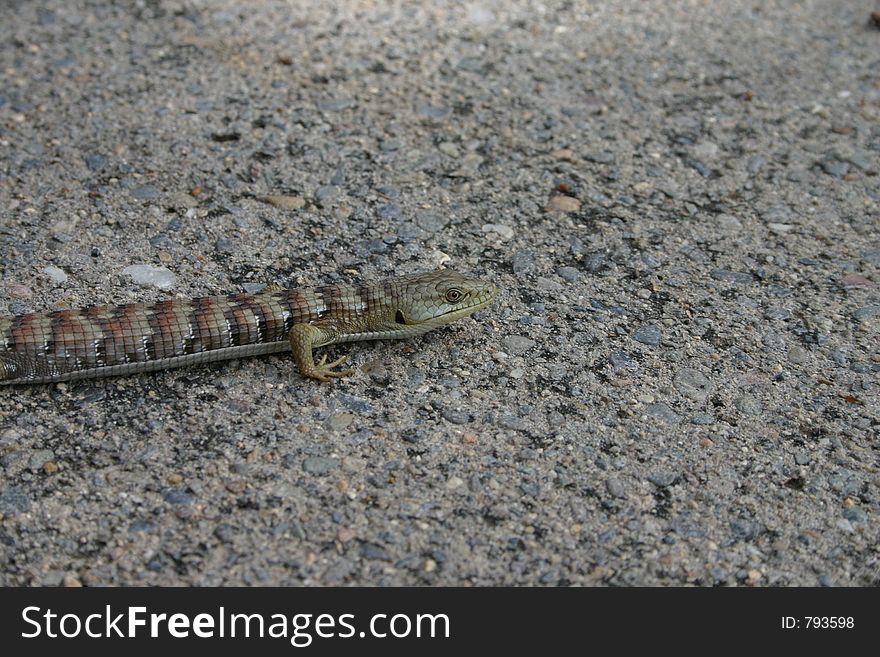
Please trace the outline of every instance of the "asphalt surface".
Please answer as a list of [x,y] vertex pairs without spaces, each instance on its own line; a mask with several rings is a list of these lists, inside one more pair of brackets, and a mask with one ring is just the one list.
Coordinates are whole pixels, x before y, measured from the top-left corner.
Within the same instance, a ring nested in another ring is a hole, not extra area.
[[870,19],[874,1],[652,1],[463,3],[155,1],[109,2],[4,2],[0,39],[0,306],[2,314],[260,289],[261,284],[303,285],[368,280],[446,266],[493,280],[504,289],[496,304],[472,318],[411,341],[344,345],[329,352],[350,354],[357,373],[327,386],[302,379],[284,355],[103,381],[0,389],[0,584],[7,585],[875,585],[880,584],[880,472],[878,402],[880,310],[880,30]]

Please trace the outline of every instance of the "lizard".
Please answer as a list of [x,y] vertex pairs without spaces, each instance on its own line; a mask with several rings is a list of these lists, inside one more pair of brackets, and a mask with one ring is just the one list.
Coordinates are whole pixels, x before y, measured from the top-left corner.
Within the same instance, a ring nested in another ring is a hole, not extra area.
[[236,294],[123,305],[98,305],[82,309],[26,314],[0,319],[0,385],[44,383],[132,374],[291,350],[296,366],[303,376],[324,382],[353,374],[351,369],[337,369],[347,360],[345,356],[328,363],[326,355],[315,362],[312,349],[346,342],[414,337],[488,307],[499,291],[494,284],[443,269],[432,272],[404,276],[365,285],[331,285],[313,288],[269,288],[257,294]]

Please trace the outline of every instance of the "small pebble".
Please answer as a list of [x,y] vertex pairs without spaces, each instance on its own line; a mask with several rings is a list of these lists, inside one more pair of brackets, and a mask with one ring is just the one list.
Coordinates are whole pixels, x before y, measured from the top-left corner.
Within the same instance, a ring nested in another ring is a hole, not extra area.
[[404,144],[400,139],[384,139],[379,142],[379,147],[383,152],[388,153],[393,153],[394,151],[398,151],[403,148]]
[[866,322],[880,315],[880,305],[871,305],[860,308],[853,313],[853,317],[860,322]]
[[71,573],[66,573],[62,581],[62,586],[69,588],[79,588],[83,586],[83,585],[79,578],[75,575]]
[[445,419],[453,424],[460,425],[467,424],[470,420],[470,413],[464,410],[452,409],[443,409],[441,416]]
[[577,212],[580,208],[581,204],[579,200],[570,196],[560,195],[554,195],[549,199],[544,208],[545,212]]
[[325,111],[335,112],[354,107],[356,103],[353,99],[347,98],[340,98],[342,99],[337,99],[320,102],[318,104],[318,109]]
[[551,155],[554,159],[565,161],[573,161],[575,158],[575,154],[573,150],[569,149],[559,149],[552,152]]
[[83,159],[88,169],[93,172],[99,172],[105,169],[108,163],[108,158],[102,154],[96,153],[89,153],[83,156]]
[[875,285],[872,281],[863,275],[858,273],[849,273],[842,278],[842,284],[846,287],[856,287],[869,288]]
[[460,158],[460,152],[458,148],[455,144],[448,142],[442,142],[438,145],[438,149],[443,153],[453,158]]
[[436,212],[423,210],[416,213],[414,221],[417,226],[425,231],[435,233],[444,229],[448,223],[449,219],[447,215]]
[[354,421],[355,417],[351,412],[339,411],[331,415],[327,422],[327,428],[332,431],[340,431],[347,428]]
[[637,341],[646,345],[655,346],[659,345],[661,341],[661,330],[655,325],[648,324],[642,326],[634,333],[633,338]]
[[400,190],[396,187],[388,185],[376,187],[376,191],[387,198],[398,198],[400,195]]
[[224,254],[230,254],[234,253],[236,249],[233,241],[224,237],[222,237],[216,240],[214,247],[217,252]]
[[530,250],[521,250],[513,254],[512,261],[512,269],[515,274],[520,274],[528,272],[532,269],[534,260],[534,252]]
[[649,473],[647,477],[648,481],[659,487],[664,488],[673,484],[678,479],[678,474],[675,472],[667,470],[656,470]]
[[791,312],[786,309],[777,307],[770,307],[765,310],[764,315],[765,319],[784,321],[790,320],[792,316]]
[[753,282],[754,278],[750,273],[733,271],[720,269],[716,269],[709,272],[712,278],[717,280],[739,284],[747,284]]
[[801,346],[796,345],[790,348],[788,352],[788,361],[794,364],[803,364],[809,359],[809,352]]
[[306,473],[317,475],[324,475],[334,470],[339,467],[339,463],[338,459],[325,457],[310,457],[303,460],[302,468]]
[[699,143],[694,147],[693,152],[696,157],[703,160],[710,160],[717,157],[719,150],[718,145],[713,142],[708,141],[704,141]]
[[165,290],[173,288],[177,281],[175,274],[165,267],[158,267],[150,265],[143,264],[129,266],[121,270],[123,274],[129,276],[135,284],[145,286],[153,286]]
[[498,420],[498,425],[505,429],[521,431],[525,429],[525,423],[523,419],[517,416],[509,414],[504,414]]
[[0,513],[4,516],[13,516],[19,513],[25,513],[29,511],[31,507],[31,501],[22,489],[10,486],[0,489]]
[[843,515],[845,519],[851,522],[863,522],[867,520],[867,514],[862,508],[858,507],[854,507],[852,508],[848,508],[844,510]]
[[389,561],[391,560],[387,550],[381,546],[373,543],[366,543],[361,546],[360,554],[364,559],[384,561]]
[[43,273],[47,275],[51,280],[57,284],[62,284],[67,281],[68,277],[66,273],[58,267],[49,265],[43,268]]
[[342,528],[337,531],[336,538],[339,542],[344,544],[347,543],[356,537],[356,533],[353,529],[349,528]]
[[465,483],[464,480],[456,476],[452,476],[447,479],[445,486],[448,489],[452,490],[463,487]]
[[691,368],[683,368],[677,372],[673,380],[674,387],[686,397],[697,402],[704,402],[708,395],[710,390],[710,383],[708,378],[699,371]]
[[539,291],[550,293],[557,292],[561,292],[563,288],[561,284],[557,281],[540,275],[537,280],[536,287]]
[[379,218],[391,220],[399,218],[402,214],[402,210],[400,206],[396,204],[386,204],[378,207],[376,213]]
[[850,166],[847,162],[842,162],[835,159],[833,160],[823,160],[820,166],[825,173],[836,178],[843,178],[849,172]]
[[602,164],[612,164],[615,160],[614,154],[609,151],[603,151],[599,152],[596,152],[586,155],[586,159],[591,162]]
[[506,352],[515,355],[520,355],[528,351],[535,345],[535,341],[523,336],[512,335],[502,339],[502,345]]
[[177,488],[173,488],[166,490],[163,494],[163,499],[170,504],[177,505],[190,505],[193,501],[193,497],[183,489]]
[[315,193],[315,199],[322,204],[327,204],[335,200],[339,196],[340,192],[339,188],[334,185],[325,185],[318,188]]
[[734,404],[739,411],[745,414],[753,416],[760,416],[763,412],[763,408],[759,400],[749,394],[743,394],[734,401]]
[[609,494],[618,498],[626,498],[626,489],[620,480],[614,477],[611,477],[606,480],[606,488]]
[[631,358],[626,352],[620,351],[616,351],[609,354],[609,361],[615,369],[631,368],[634,369],[638,367],[638,363]]
[[742,229],[742,223],[735,217],[731,215],[722,213],[716,216],[715,221],[718,227],[729,232],[735,232]]
[[670,424],[676,424],[680,421],[680,417],[665,403],[661,402],[657,402],[648,405],[646,410],[648,415],[661,419]]
[[304,207],[306,203],[305,199],[300,196],[276,195],[269,195],[267,196],[259,197],[259,200],[279,209],[291,211],[300,209]]
[[515,233],[512,227],[500,224],[484,224],[481,228],[482,232],[487,233],[493,233],[499,236],[504,242],[513,238]]
[[160,195],[160,191],[155,187],[151,185],[144,185],[132,189],[130,193],[133,198],[143,201],[157,199]]
[[424,104],[417,106],[416,111],[423,116],[436,120],[445,119],[450,115],[452,111],[451,107],[445,106],[437,106]]
[[791,224],[787,224],[781,223],[771,222],[767,224],[770,231],[771,232],[777,235],[784,235],[792,231],[795,227]]
[[596,274],[606,267],[606,259],[604,255],[600,253],[595,253],[589,254],[584,258],[584,267],[592,274]]

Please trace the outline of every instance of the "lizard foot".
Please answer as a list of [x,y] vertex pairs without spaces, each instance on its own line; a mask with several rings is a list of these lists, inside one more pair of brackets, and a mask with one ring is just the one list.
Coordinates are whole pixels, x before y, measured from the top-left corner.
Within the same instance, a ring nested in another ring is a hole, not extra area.
[[326,363],[328,356],[324,355],[319,362],[315,364],[314,369],[304,374],[312,378],[324,382],[328,382],[333,378],[340,378],[352,375],[354,370],[350,369],[342,370],[335,370],[335,368],[347,360],[347,356],[343,356],[330,363]]

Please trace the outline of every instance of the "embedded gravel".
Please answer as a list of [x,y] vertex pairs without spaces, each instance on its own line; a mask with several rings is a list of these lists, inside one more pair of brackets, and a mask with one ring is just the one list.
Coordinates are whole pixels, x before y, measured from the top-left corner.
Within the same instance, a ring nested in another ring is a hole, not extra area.
[[875,585],[880,584],[880,350],[880,29],[870,21],[872,2],[610,0],[603,2],[241,2],[226,0],[5,2],[0,32],[0,308],[3,314],[297,285],[359,281],[447,266],[491,279],[504,289],[499,301],[475,317],[411,341],[344,345],[357,373],[328,385],[301,379],[285,355],[91,382],[0,388],[0,585]]

